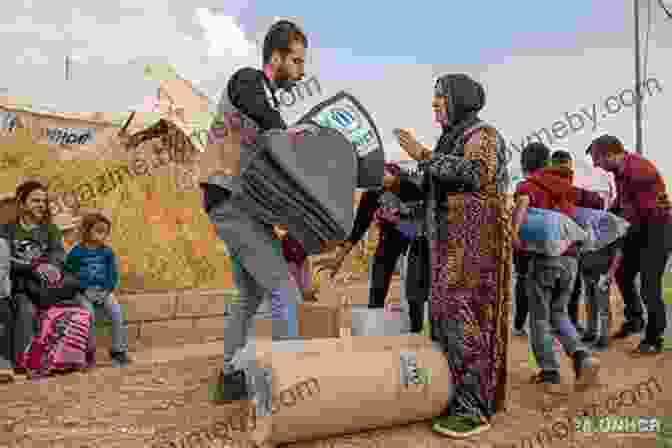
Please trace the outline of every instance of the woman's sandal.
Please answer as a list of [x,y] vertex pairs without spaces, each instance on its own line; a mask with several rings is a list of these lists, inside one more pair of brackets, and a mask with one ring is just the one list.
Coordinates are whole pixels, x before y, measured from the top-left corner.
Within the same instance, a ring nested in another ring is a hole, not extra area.
[[459,439],[464,439],[472,437],[491,429],[491,426],[487,419],[483,417],[470,417],[448,416],[444,416],[436,418],[432,427],[433,431],[452,438]]

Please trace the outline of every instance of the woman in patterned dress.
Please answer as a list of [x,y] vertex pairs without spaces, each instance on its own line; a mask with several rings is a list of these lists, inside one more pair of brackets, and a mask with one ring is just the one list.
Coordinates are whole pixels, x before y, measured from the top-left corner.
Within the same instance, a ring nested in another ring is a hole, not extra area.
[[433,430],[460,439],[488,430],[491,417],[506,407],[506,366],[509,331],[509,306],[511,298],[511,209],[507,194],[509,179],[507,164],[510,157],[503,140],[496,130],[479,119],[478,114],[485,102],[484,87],[464,74],[444,75],[436,83],[433,109],[443,132],[433,151],[418,143],[409,131],[398,130],[399,145],[413,158],[419,161],[425,173],[428,206],[426,222],[432,253],[431,331],[432,339],[440,344],[445,352],[453,378],[456,393],[445,413],[434,421]]

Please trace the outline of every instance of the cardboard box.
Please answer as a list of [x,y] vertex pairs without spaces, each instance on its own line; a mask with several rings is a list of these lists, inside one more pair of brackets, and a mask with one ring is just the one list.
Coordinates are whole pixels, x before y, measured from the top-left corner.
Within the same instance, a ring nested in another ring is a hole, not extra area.
[[297,310],[298,328],[298,332],[301,337],[309,339],[314,338],[335,338],[345,335],[349,335],[352,327],[351,307],[347,298],[338,305],[329,304],[317,302],[305,302],[299,305]]

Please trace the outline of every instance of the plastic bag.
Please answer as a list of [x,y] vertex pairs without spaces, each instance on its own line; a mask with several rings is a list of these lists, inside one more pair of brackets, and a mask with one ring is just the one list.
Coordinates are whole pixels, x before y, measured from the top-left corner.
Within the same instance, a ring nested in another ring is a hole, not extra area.
[[551,256],[560,256],[574,243],[584,243],[590,240],[590,235],[568,216],[552,210],[533,208],[529,208],[526,221],[520,226],[519,238],[523,246],[524,250]]
[[607,211],[577,207],[575,220],[582,228],[593,235],[592,239],[585,243],[583,249],[587,251],[597,251],[611,244],[620,238],[625,235],[630,225],[626,220]]

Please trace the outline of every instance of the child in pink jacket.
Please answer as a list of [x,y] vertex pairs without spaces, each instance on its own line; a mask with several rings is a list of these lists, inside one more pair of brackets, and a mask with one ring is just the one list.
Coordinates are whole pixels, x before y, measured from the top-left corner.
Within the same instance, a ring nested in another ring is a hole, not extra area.
[[283,255],[289,266],[290,276],[296,283],[297,286],[303,294],[305,301],[315,300],[315,291],[312,284],[312,274],[311,265],[302,243],[290,237],[287,230],[284,226],[275,226],[275,232],[280,242],[280,246]]

